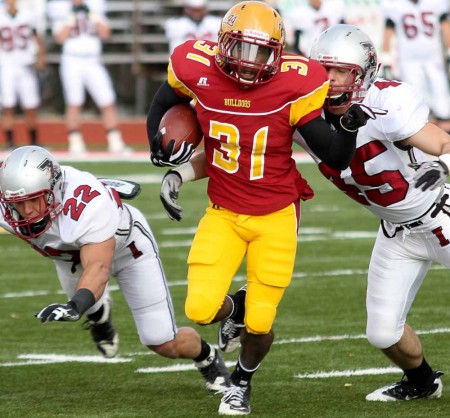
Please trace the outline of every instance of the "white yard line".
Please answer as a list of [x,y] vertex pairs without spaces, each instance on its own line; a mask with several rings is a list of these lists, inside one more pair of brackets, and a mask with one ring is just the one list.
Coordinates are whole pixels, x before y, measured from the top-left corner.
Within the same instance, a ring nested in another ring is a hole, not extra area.
[[[118,357],[110,359],[99,356],[73,355],[66,355],[47,353],[38,353],[18,354],[17,359],[21,361],[0,363],[0,367],[15,367],[31,365],[36,365],[77,362],[78,363],[92,363],[119,364],[132,362],[134,357],[144,355],[152,355],[152,351],[144,352],[125,353]],[[296,374],[295,378],[326,378],[346,376],[348,377],[353,376],[398,373],[400,369],[393,367],[386,368],[376,368],[336,371],[319,371],[303,374]],[[298,338],[282,339],[274,342],[274,345],[285,344],[296,344],[328,341],[365,339],[365,334],[354,334],[356,335],[342,334],[344,335],[324,336],[314,336]],[[139,368],[135,370],[138,373],[158,373],[175,372],[197,370],[193,364],[179,363],[171,364],[167,366]],[[435,334],[445,334],[450,333],[450,328],[438,328],[429,330],[419,330],[415,332],[420,335]],[[233,361],[225,361],[226,367],[231,367],[236,363]]]

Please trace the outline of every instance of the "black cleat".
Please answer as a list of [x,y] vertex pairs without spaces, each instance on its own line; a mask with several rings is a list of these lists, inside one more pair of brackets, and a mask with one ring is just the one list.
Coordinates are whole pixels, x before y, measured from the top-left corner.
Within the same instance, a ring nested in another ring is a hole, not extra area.
[[424,388],[413,385],[405,377],[400,381],[389,386],[382,387],[367,395],[365,400],[372,401],[380,401],[384,402],[393,401],[403,401],[419,399],[433,399],[441,397],[443,385],[440,377],[444,373],[441,371],[435,371],[435,379],[432,385]]
[[231,384],[230,387],[222,391],[223,395],[220,406],[218,411],[219,415],[246,415],[250,414],[251,410],[250,405],[250,394],[251,388],[250,384],[245,385],[241,385]]
[[204,360],[200,362],[195,362],[196,367],[205,379],[206,388],[211,391],[218,392],[229,386],[230,378],[230,373],[225,364],[219,353],[215,348],[210,345],[211,351],[209,356]]
[[[119,337],[111,321],[111,300],[108,298],[99,310],[93,314],[87,315],[88,318],[84,324],[85,329],[89,329],[93,340],[99,350],[105,358],[111,358],[116,356],[118,352],[119,341]],[[98,320],[99,313],[101,313],[101,317]]]

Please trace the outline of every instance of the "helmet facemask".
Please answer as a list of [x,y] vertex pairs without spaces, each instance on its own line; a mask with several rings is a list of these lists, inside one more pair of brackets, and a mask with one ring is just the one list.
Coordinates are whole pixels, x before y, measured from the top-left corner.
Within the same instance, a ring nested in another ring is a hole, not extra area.
[[217,56],[219,66],[224,72],[228,76],[237,81],[242,86],[252,86],[256,84],[263,84],[269,82],[276,73],[280,62],[283,46],[280,42],[272,40],[262,41],[261,38],[233,32],[224,32],[219,39],[219,52]]
[[329,64],[325,62],[321,62],[327,70],[334,69],[340,69],[348,71],[344,82],[340,83],[332,83],[329,88],[325,103],[326,108],[333,109],[347,107],[352,103],[359,102],[364,99],[366,92],[363,86],[363,71],[361,67],[355,65],[342,63],[334,64]]
[[[25,238],[36,238],[50,228],[53,219],[55,219],[61,211],[62,207],[61,204],[56,203],[53,191],[49,190],[42,190],[35,193],[23,196],[13,196],[10,194],[5,197],[3,194],[0,194],[1,209],[5,219],[10,226],[14,229],[17,234]],[[35,200],[39,208],[36,215],[25,218],[21,215],[17,207],[18,204]]]

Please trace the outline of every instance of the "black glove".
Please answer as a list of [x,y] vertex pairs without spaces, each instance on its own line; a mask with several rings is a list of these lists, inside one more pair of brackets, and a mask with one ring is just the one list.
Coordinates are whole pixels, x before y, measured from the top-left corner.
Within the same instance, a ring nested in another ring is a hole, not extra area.
[[173,151],[175,144],[175,140],[170,140],[168,145],[165,150],[162,149],[161,144],[162,133],[159,130],[158,132],[151,142],[151,160],[154,165],[159,167],[170,166],[175,167],[179,165],[188,161],[194,152],[195,150],[194,146],[184,141],[176,152]]
[[345,113],[340,119],[340,123],[343,128],[348,131],[353,132],[357,131],[362,126],[366,125],[368,119],[376,119],[376,115],[383,115],[387,114],[387,110],[380,109],[374,110],[369,107],[359,103],[353,103]]
[[77,5],[73,5],[72,10],[75,13],[84,11],[86,14],[89,13],[89,7],[84,3]]
[[433,190],[442,186],[446,181],[449,171],[448,167],[442,162],[438,160],[419,163],[408,164],[411,168],[417,169],[413,179],[416,188],[420,188],[424,191],[430,189],[428,190]]
[[179,190],[182,184],[181,175],[176,171],[169,170],[164,176],[162,180],[160,194],[160,198],[166,212],[168,216],[171,220],[175,220],[180,221],[182,218],[182,208],[177,202],[179,194]]
[[67,304],[52,304],[42,309],[39,313],[35,314],[35,317],[39,319],[41,323],[45,323],[53,321],[76,321],[80,319],[80,315],[76,308],[75,304],[70,300]]

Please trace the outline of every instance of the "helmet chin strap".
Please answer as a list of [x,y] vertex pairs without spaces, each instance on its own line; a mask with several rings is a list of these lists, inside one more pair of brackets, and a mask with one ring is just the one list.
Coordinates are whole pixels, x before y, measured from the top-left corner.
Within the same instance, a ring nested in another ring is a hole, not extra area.
[[46,216],[40,220],[29,225],[28,228],[23,226],[19,227],[21,233],[25,236],[30,236],[30,232],[34,235],[39,235],[47,226],[50,220],[50,218],[48,215]]
[[330,106],[334,107],[336,106],[340,106],[347,102],[349,99],[349,97],[348,93],[343,93],[342,95],[337,98],[330,98],[329,101]]

